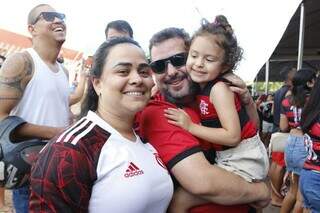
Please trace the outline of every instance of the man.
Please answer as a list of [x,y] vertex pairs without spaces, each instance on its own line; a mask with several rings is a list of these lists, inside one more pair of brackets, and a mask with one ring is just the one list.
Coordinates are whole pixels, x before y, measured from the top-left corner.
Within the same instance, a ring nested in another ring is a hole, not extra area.
[[107,40],[114,37],[119,37],[124,36],[128,37],[133,38],[133,31],[130,25],[127,21],[123,20],[117,20],[109,22],[105,30],[105,35]]
[[[192,86],[192,82],[189,76],[186,72],[185,59],[181,53],[186,53],[189,45],[189,36],[181,29],[173,28],[169,28],[156,33],[152,38],[149,46],[152,64],[151,67],[155,66],[164,72],[156,73],[154,77],[158,88],[161,94],[158,93],[154,100],[150,102],[140,115],[140,136],[150,142],[157,150],[161,158],[172,175],[184,189],[193,194],[197,195],[206,200],[219,204],[230,205],[268,200],[269,193],[266,185],[262,183],[254,184],[250,184],[240,177],[210,164],[205,158],[197,139],[189,133],[181,128],[169,124],[164,116],[164,109],[171,107],[182,107],[190,116],[194,122],[199,122],[199,118],[195,111],[193,106],[195,90]],[[192,212],[248,212],[248,205],[229,206],[213,205],[200,207]]]
[[[45,4],[40,4],[32,9],[29,13],[28,18],[28,30],[32,38],[32,48],[20,53],[14,54],[7,59],[0,70],[0,121],[10,115],[19,116],[28,122],[21,126],[14,134],[15,138],[19,140],[29,138],[49,139],[54,136],[69,124],[69,88],[67,76],[62,67],[56,60],[66,37],[66,26],[64,21],[65,15],[57,12],[49,5]],[[29,191],[28,186],[13,191],[13,203],[17,213],[21,213],[28,212]]]

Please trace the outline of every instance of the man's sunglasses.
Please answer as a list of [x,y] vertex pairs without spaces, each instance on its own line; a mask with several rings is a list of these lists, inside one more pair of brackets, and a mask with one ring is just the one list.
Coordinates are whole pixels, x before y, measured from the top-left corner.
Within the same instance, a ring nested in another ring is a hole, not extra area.
[[39,18],[43,18],[45,21],[49,22],[53,22],[55,18],[57,18],[63,21],[64,21],[65,17],[65,14],[56,12],[41,12],[37,17],[32,24],[34,25],[35,24],[41,19]]
[[150,66],[154,73],[158,74],[162,74],[166,72],[166,70],[168,63],[171,63],[174,67],[178,68],[185,65],[186,64],[187,54],[188,53],[181,53],[174,55],[165,59],[158,60],[151,63],[150,62]]

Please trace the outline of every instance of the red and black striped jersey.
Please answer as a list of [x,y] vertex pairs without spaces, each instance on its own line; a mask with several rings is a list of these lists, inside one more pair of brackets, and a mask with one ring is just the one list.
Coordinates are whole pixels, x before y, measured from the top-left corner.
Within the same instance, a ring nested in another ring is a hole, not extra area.
[[288,124],[290,129],[298,127],[300,124],[302,110],[303,109],[292,105],[290,101],[290,100],[292,97],[293,96],[288,96],[282,101],[281,106],[281,114],[283,114],[287,117],[288,121]]
[[311,127],[309,132],[308,133],[309,139],[308,136],[305,140],[305,143],[308,149],[308,156],[304,166],[304,168],[309,169],[320,171],[320,115],[319,115],[316,121]]
[[[217,113],[213,103],[211,103],[210,98],[210,93],[212,88],[217,81],[210,81],[206,86],[200,93],[197,97],[197,103],[199,107],[201,122],[203,126],[215,128],[220,128],[222,127]],[[235,93],[235,105],[239,116],[241,131],[241,139],[245,139],[250,138],[256,135],[257,133],[257,129],[255,123],[251,121],[246,111],[244,106],[242,106],[239,96]],[[217,149],[221,149],[221,145],[215,145],[213,146]]]

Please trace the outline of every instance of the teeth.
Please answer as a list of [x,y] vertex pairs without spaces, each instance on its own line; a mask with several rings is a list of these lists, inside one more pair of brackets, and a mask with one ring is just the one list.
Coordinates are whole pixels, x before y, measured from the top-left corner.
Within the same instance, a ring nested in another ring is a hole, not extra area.
[[57,28],[55,28],[54,31],[63,31],[63,28],[59,27]]
[[141,92],[126,92],[127,95],[137,96],[141,96],[144,94]]

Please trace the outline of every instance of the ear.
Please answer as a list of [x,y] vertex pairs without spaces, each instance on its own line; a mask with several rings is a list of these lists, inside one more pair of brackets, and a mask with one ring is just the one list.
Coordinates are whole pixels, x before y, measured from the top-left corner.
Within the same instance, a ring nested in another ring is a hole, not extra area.
[[34,25],[29,24],[28,26],[28,30],[31,35],[33,35],[33,34],[35,30],[35,29]]
[[225,73],[226,72],[230,69],[230,66],[226,64],[225,64],[223,65],[222,66],[222,70],[221,74]]
[[99,95],[101,92],[101,80],[98,78],[93,77],[91,80],[93,86],[96,93],[97,94]]

